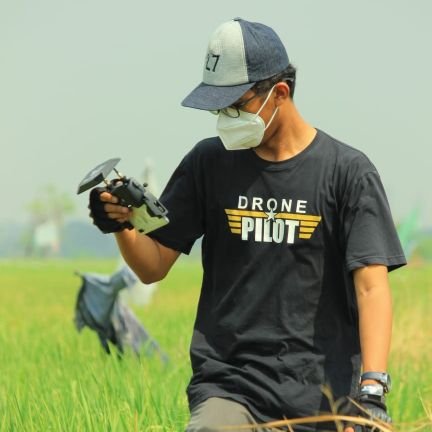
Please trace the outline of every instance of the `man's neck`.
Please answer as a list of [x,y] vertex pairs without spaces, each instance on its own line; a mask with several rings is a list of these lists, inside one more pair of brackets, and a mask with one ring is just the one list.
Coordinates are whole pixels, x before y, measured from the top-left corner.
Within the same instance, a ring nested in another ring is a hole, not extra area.
[[264,142],[254,149],[257,155],[262,159],[275,162],[287,160],[297,155],[310,145],[316,135],[317,131],[312,126],[305,122],[293,105],[289,109],[281,112],[281,118],[274,131],[268,130],[272,134],[268,137],[265,137]]

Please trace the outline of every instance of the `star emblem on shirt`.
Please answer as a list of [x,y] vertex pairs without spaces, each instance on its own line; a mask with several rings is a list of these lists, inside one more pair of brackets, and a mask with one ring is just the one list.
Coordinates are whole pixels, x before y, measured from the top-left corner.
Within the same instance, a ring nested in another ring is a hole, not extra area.
[[276,214],[272,208],[269,212],[265,212],[265,213],[267,216],[267,220],[273,220],[273,221],[275,220],[275,216]]

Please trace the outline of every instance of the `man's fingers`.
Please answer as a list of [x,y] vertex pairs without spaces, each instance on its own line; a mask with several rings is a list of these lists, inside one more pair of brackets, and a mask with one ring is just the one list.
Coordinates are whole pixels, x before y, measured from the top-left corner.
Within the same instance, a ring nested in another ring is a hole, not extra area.
[[106,211],[108,217],[121,223],[129,221],[129,216],[131,212],[129,208],[124,206],[118,205],[119,199],[115,196],[107,192],[102,192],[100,195],[100,200],[105,203],[104,207],[105,213]]
[[108,217],[111,219],[116,220],[116,221],[121,223],[126,222],[130,219],[129,218],[123,214],[113,213],[107,213]]
[[128,221],[131,211],[129,208],[122,206],[114,204],[105,204],[104,209],[107,214],[108,217],[122,223]]
[[117,204],[119,201],[117,197],[113,195],[108,192],[102,192],[99,197],[102,202]]
[[114,219],[121,223],[128,221],[131,210],[127,207],[119,205],[118,206],[119,200],[116,196],[111,194],[108,192],[102,192],[100,195],[100,200],[105,203],[104,209],[110,219]]
[[110,204],[105,204],[104,207],[105,212],[110,213],[122,215],[124,216],[130,213],[130,209],[127,207],[122,206],[120,205],[114,204],[108,203]]

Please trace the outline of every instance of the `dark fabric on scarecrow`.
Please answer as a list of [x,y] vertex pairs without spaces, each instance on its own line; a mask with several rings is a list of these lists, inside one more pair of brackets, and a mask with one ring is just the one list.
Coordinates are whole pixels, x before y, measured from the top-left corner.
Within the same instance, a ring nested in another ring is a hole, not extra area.
[[168,357],[161,349],[158,344],[149,334],[130,308],[120,300],[119,293],[122,289],[133,286],[137,282],[137,278],[129,267],[125,266],[110,276],[96,273],[77,273],[81,278],[82,282],[77,297],[74,322],[79,332],[86,326],[93,330],[97,333],[101,344],[105,351],[110,354],[110,343],[116,346],[117,350],[121,355],[128,347],[136,354],[149,356],[155,354],[159,355],[164,364],[168,361]]

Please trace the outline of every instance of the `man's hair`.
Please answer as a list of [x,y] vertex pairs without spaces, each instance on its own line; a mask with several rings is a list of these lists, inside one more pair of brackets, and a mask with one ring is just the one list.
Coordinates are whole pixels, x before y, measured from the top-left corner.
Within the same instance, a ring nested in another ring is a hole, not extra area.
[[286,82],[290,89],[290,98],[293,99],[295,87],[296,79],[296,68],[290,63],[289,66],[281,72],[267,79],[260,81],[256,82],[252,89],[254,91],[258,94],[264,94],[273,87],[276,83],[281,82]]

